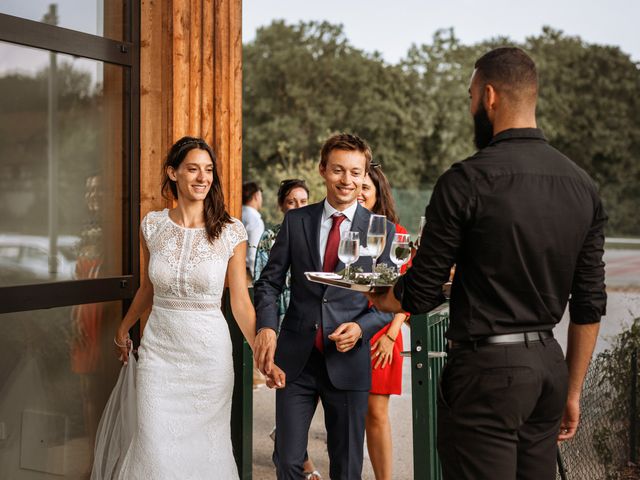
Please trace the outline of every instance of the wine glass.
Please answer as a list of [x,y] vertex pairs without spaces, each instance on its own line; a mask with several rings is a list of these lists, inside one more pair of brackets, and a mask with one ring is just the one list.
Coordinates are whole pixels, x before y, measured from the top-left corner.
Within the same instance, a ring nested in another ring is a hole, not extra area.
[[360,243],[359,240],[359,233],[352,231],[346,231],[341,234],[338,251],[338,257],[346,266],[344,277],[345,279],[349,279],[349,270],[351,265],[358,260],[360,255],[359,250]]
[[385,215],[371,215],[370,218],[367,239],[367,248],[371,255],[372,259],[372,281],[376,275],[376,266],[377,260],[384,250],[386,238],[386,226],[387,220]]
[[411,249],[409,245],[409,235],[404,233],[395,233],[391,248],[390,255],[391,261],[396,265],[399,275],[401,267],[409,261],[411,254]]
[[418,233],[415,244],[416,249],[418,249],[420,245],[423,231],[426,225],[426,217],[421,215],[418,229]]

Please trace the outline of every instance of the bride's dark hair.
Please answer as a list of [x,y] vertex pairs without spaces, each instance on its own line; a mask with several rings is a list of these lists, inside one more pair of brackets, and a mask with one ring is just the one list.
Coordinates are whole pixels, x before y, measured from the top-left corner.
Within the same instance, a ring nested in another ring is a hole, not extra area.
[[202,138],[191,137],[185,136],[179,140],[171,147],[164,163],[164,171],[162,185],[162,194],[164,198],[170,200],[178,198],[178,191],[176,182],[169,177],[167,170],[170,167],[177,169],[191,150],[198,149],[206,151],[209,155],[213,164],[212,173],[213,177],[210,189],[204,201],[204,211],[205,227],[208,239],[212,242],[219,237],[223,229],[226,224],[232,223],[231,217],[225,208],[221,183],[218,175],[216,163],[216,157],[211,147]]

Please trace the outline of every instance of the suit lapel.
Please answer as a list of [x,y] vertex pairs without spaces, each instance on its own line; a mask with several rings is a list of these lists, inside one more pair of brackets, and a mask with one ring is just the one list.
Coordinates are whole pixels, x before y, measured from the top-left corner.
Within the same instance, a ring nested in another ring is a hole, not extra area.
[[371,213],[366,209],[359,204],[354,215],[354,220],[351,227],[352,231],[359,231],[360,244],[366,246],[367,237],[369,222],[369,220]]
[[322,271],[322,264],[320,259],[319,248],[320,225],[322,218],[322,213],[324,209],[324,201],[308,206],[308,211],[303,220],[303,225],[305,236],[313,263],[315,271]]

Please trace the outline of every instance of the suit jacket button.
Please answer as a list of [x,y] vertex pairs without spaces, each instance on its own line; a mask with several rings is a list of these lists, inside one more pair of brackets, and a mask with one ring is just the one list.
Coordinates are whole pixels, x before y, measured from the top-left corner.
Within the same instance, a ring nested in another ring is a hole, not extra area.
[[327,298],[323,298],[323,303],[326,303],[324,304],[328,303],[328,299]]
[[315,330],[317,331],[319,327],[318,323],[315,323],[314,326],[314,330]]

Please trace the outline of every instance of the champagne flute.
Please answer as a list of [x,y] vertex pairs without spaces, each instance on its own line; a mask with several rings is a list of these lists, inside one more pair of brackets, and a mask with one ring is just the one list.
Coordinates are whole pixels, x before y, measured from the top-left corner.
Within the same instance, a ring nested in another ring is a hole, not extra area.
[[418,233],[415,244],[416,249],[418,249],[420,245],[423,231],[426,225],[426,217],[421,215],[418,229]]
[[411,254],[411,249],[409,245],[409,235],[402,233],[396,233],[392,242],[390,256],[392,262],[396,265],[398,274],[400,274],[401,267],[409,261]]
[[376,214],[370,216],[367,238],[367,246],[372,258],[372,282],[376,276],[376,268],[377,260],[384,250],[386,238],[386,226],[387,220],[385,215],[374,215]]
[[345,273],[343,278],[349,280],[349,270],[351,265],[359,259],[359,248],[360,244],[359,239],[359,233],[352,231],[342,232],[338,250],[338,258],[346,265]]

